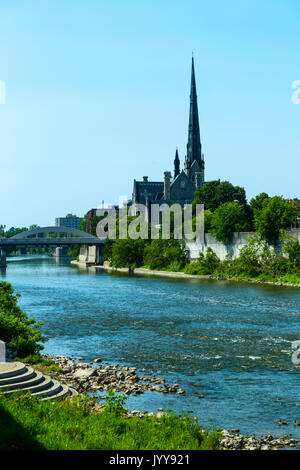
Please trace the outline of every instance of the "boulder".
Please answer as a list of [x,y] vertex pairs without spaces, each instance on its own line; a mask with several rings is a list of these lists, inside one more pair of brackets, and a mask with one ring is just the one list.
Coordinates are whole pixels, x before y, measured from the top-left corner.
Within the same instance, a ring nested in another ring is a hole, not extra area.
[[97,372],[97,370],[98,369],[90,367],[92,368],[78,369],[74,374],[74,376],[75,378],[84,379],[94,376]]

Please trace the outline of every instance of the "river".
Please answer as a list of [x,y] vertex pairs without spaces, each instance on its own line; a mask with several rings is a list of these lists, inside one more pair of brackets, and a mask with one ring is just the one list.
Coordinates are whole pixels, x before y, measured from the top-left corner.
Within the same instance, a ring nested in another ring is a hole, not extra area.
[[[300,340],[300,289],[256,285],[223,281],[179,279],[100,272],[80,269],[67,263],[58,264],[54,258],[36,255],[9,258],[6,273],[2,273],[0,279],[11,283],[16,292],[21,293],[20,304],[28,316],[44,322],[42,330],[49,339],[45,344],[44,354],[72,356],[76,360],[82,355],[87,363],[100,356],[104,363],[134,366],[165,378],[167,383],[177,382],[186,392],[186,396],[148,392],[128,399],[127,408],[155,411],[160,407],[180,412],[192,410],[204,426],[217,425],[227,429],[238,428],[243,432],[259,435],[271,434],[275,436],[289,435],[300,438],[300,427],[293,427],[293,419],[300,421],[299,391],[300,379],[300,366],[291,362],[291,341]],[[288,421],[289,426],[278,426],[278,418]],[[203,400],[197,397],[204,394]]]

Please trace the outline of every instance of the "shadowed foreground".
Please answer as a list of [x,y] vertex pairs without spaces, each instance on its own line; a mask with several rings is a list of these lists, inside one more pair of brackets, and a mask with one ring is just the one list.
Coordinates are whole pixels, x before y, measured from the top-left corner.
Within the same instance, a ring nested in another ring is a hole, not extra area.
[[93,450],[157,450],[191,450],[195,449],[210,450],[217,449],[220,439],[220,432],[209,430],[202,430],[198,424],[194,422],[193,418],[183,417],[169,413],[163,414],[160,418],[156,416],[138,417],[127,417],[117,403],[104,411],[86,396],[80,395],[74,398],[58,402],[40,401],[28,395],[18,396],[16,395],[8,398],[0,397],[0,449],[10,449]]

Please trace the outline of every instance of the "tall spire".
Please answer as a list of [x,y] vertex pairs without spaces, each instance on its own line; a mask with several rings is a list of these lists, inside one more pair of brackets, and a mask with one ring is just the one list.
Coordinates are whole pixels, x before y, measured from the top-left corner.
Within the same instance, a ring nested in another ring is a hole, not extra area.
[[179,175],[180,171],[180,162],[178,153],[178,149],[176,147],[176,150],[174,162],[174,179]]
[[197,101],[196,86],[194,66],[194,59],[192,56],[191,84],[190,97],[190,105],[189,122],[188,133],[187,154],[186,158],[188,167],[191,165],[194,160],[197,160],[200,165],[203,166],[202,158],[202,154],[200,137],[200,133],[198,111]]

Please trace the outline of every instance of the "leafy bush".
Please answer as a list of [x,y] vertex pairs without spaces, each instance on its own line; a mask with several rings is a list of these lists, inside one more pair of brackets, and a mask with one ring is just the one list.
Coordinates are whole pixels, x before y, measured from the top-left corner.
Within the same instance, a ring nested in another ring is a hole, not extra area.
[[220,263],[214,274],[223,277],[251,278],[263,280],[279,280],[283,282],[299,282],[299,273],[296,277],[297,270],[300,270],[299,260],[300,250],[300,245],[297,239],[293,239],[293,237],[284,237],[285,241],[282,252],[271,247],[262,239],[258,235],[254,235],[249,239],[247,244],[242,247],[238,257],[232,260],[230,257]]
[[117,393],[113,390],[108,390],[105,396],[105,411],[112,413],[118,416],[124,415],[127,411],[127,410],[124,406],[129,397],[122,393],[120,394],[115,394]]
[[16,353],[21,358],[38,352],[43,349],[43,345],[39,344],[47,339],[41,334],[40,328],[43,322],[37,322],[33,319],[28,319],[26,313],[17,305],[19,294],[14,295],[13,290],[10,284],[5,282],[0,282],[0,338],[4,341],[11,344],[12,347]]
[[290,236],[286,236],[285,238],[284,236],[284,241],[282,250],[283,254],[287,255],[291,268],[297,270],[300,268],[300,245],[299,240],[294,237]]
[[174,261],[170,263],[168,267],[168,271],[175,272],[177,272],[182,271],[183,265],[180,261]]
[[141,266],[144,264],[144,252],[145,242],[143,239],[139,239],[135,240],[129,238],[127,239],[120,239],[114,240],[111,246],[110,262],[112,266],[119,267],[126,267],[133,268]]
[[220,265],[220,261],[217,256],[212,249],[208,246],[205,257],[201,252],[199,258],[196,262],[193,262],[185,266],[184,271],[186,274],[190,274],[205,275],[213,274]]
[[183,240],[176,240],[172,239],[168,240],[160,239],[153,239],[150,245],[146,246],[145,250],[144,259],[144,263],[152,269],[174,269],[176,266],[178,271],[183,268],[186,264],[188,260],[187,254]]

